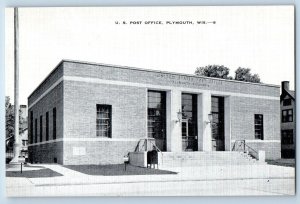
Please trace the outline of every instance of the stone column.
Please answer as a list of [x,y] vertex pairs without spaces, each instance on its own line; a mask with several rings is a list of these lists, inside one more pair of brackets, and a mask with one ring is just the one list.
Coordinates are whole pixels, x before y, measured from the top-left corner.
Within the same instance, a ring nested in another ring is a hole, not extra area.
[[181,112],[181,91],[176,90],[172,90],[167,92],[166,102],[167,108],[166,106],[167,112],[167,151],[176,152],[181,152],[182,150],[182,143],[181,126],[181,122],[175,122],[178,121],[178,114],[177,114],[180,109]]
[[198,112],[198,150],[201,151],[212,151],[212,137],[211,124],[207,122],[209,122],[208,114],[212,113],[211,112],[211,96],[210,92],[205,92],[201,94],[198,94],[198,102],[197,106]]

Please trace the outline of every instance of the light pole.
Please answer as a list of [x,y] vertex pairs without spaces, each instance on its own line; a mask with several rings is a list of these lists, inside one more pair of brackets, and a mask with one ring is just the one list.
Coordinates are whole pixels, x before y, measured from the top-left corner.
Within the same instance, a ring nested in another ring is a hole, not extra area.
[[15,119],[14,124],[14,157],[10,163],[18,163],[20,152],[19,130],[19,24],[18,13],[18,9],[16,6],[14,9],[14,115]]

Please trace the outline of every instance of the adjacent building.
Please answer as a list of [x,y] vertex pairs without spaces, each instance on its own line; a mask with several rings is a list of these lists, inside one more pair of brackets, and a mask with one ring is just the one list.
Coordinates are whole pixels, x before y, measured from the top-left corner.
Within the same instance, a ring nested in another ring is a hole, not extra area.
[[295,95],[295,91],[290,90],[289,85],[289,81],[283,81],[282,84],[281,88],[282,87],[280,99],[281,117],[281,154],[282,158],[295,158],[296,132],[296,113],[295,106],[296,108]]
[[28,148],[30,162],[70,164],[107,164],[122,163],[124,155],[134,150],[139,140],[145,138],[154,138],[156,144],[162,152],[232,151],[236,142],[243,141],[255,151],[264,150],[267,159],[277,159],[281,157],[280,128],[280,86],[257,83],[253,83],[183,74],[119,66],[67,60],[63,60],[57,66],[33,92],[28,98],[29,143]]

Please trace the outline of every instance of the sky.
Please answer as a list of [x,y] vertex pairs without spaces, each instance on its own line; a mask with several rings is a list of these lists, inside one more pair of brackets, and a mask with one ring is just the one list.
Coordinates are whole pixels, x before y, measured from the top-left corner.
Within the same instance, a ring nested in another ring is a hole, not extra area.
[[[54,8],[19,8],[20,90],[20,104],[27,104],[27,98],[59,62],[63,59],[67,59],[119,65],[181,73],[194,74],[196,68],[212,64],[223,65],[231,69],[230,75],[234,77],[234,71],[239,67],[250,68],[252,73],[258,73],[263,83],[280,85],[281,81],[290,81],[290,87],[294,90],[294,8],[290,6],[255,6],[231,7],[116,7]],[[8,8],[5,17],[5,93],[13,99],[14,42],[13,33],[13,9]],[[173,24],[172,21],[190,21],[194,24]],[[197,24],[197,21],[215,22],[217,23]],[[142,21],[142,24],[130,24],[131,21]],[[152,24],[159,21],[163,24]]]

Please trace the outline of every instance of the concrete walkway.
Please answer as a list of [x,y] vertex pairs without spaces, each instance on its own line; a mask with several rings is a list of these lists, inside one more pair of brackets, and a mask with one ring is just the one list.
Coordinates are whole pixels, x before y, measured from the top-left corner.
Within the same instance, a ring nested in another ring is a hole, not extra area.
[[58,185],[70,185],[93,184],[119,183],[152,182],[160,182],[183,181],[195,181],[218,180],[254,179],[283,178],[295,178],[295,169],[291,167],[286,167],[271,165],[246,165],[224,166],[193,167],[185,167],[169,168],[166,170],[177,172],[177,174],[152,175],[116,176],[88,175],[64,167],[60,165],[41,165],[43,166],[63,175],[63,176],[47,178],[28,178],[29,181],[35,185],[41,186]]
[[[102,176],[100,175],[89,175],[72,170],[59,165],[42,165],[40,164],[35,166],[41,166],[52,170],[64,176],[37,178],[24,178],[6,177],[6,184],[7,196],[62,196],[105,195],[204,195],[293,195],[295,191],[295,168],[271,165],[249,165],[227,166],[192,167],[172,168],[168,168],[167,170],[178,172],[177,174],[151,175]],[[260,185],[263,187],[258,191],[257,189]],[[219,189],[216,192],[213,188]],[[243,191],[239,191],[242,187]]]

